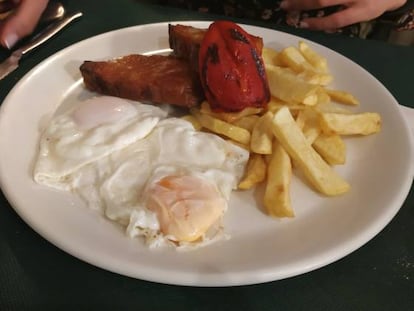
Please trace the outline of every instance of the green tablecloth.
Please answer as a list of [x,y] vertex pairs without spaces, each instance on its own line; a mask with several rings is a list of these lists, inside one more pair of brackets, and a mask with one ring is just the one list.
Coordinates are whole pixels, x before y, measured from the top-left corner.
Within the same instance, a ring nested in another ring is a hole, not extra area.
[[[338,310],[414,310],[414,188],[412,187],[404,205],[390,224],[376,237],[357,251],[337,262],[315,271],[289,279],[257,285],[223,288],[196,288],[166,285],[137,280],[108,272],[85,263],[63,252],[42,238],[20,219],[4,197],[0,195],[0,310],[90,310],[95,309],[106,310]],[[69,11],[82,10],[85,16],[23,61],[19,69],[0,83],[0,103],[17,81],[36,64],[61,49],[80,40],[111,30],[135,25],[161,21],[211,19],[212,17],[195,13],[123,0],[107,0],[99,1],[86,0],[82,1],[63,1]],[[383,42],[367,41],[287,28],[261,23],[261,25],[303,36],[336,50],[361,65],[383,83],[401,104],[414,107],[413,97],[414,47],[394,46]],[[1,50],[0,55],[3,59],[6,53]]]

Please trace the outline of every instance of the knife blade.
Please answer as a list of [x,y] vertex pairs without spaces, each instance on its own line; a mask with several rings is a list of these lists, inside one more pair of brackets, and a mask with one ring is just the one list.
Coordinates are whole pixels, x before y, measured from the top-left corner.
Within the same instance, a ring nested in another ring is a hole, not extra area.
[[56,34],[73,21],[83,15],[80,11],[67,16],[56,22],[51,24],[38,34],[31,40],[26,44],[14,51],[12,53],[7,59],[0,64],[0,81],[17,68],[18,68],[20,59],[34,49],[42,44],[48,40]]

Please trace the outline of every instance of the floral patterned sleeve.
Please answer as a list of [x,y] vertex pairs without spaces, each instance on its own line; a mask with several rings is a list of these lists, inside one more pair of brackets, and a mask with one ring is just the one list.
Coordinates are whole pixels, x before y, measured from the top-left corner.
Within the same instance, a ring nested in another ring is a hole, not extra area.
[[407,0],[404,6],[394,11],[388,12],[381,17],[384,22],[388,21],[394,24],[396,30],[399,31],[410,30],[414,30],[414,0]]
[[414,9],[409,10],[411,11],[405,13],[398,19],[397,24],[398,25],[397,30],[401,31],[406,30],[413,30],[414,28]]
[[[159,0],[163,4],[167,4],[189,9],[234,17],[264,20],[268,20],[278,24],[283,24],[297,27],[302,19],[308,17],[316,17],[328,15],[343,9],[343,6],[337,6],[326,9],[322,9],[309,11],[285,12],[280,7],[281,1],[273,0]],[[408,0],[406,4],[401,8],[395,11],[387,13],[375,20],[351,25],[339,30],[339,32],[352,36],[367,38],[371,33],[375,31],[375,27],[385,26],[389,28],[400,30],[409,30],[414,29],[414,0]]]

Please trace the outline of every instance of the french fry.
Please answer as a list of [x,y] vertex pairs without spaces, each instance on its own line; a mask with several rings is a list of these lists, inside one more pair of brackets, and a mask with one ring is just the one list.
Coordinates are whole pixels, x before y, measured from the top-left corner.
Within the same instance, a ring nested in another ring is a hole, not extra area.
[[314,148],[322,157],[328,164],[333,165],[337,165],[344,164],[346,159],[346,146],[342,138],[338,135],[319,135],[314,141],[312,145]]
[[294,217],[294,212],[291,205],[290,192],[290,188],[292,173],[292,166],[290,157],[280,144],[276,144],[270,159],[267,171],[267,179],[264,197],[264,206],[269,214],[274,217]]
[[192,115],[186,115],[182,117],[181,118],[189,122],[193,125],[194,129],[198,131],[201,130],[202,127],[199,121]]
[[249,115],[251,116],[246,116],[231,123],[237,126],[245,129],[249,131],[251,133],[256,123],[259,119],[260,117],[257,115]]
[[328,73],[327,69],[319,70],[312,65],[297,48],[293,46],[289,46],[281,51],[278,56],[283,65],[288,67],[298,74],[298,76],[306,82],[313,84],[326,86],[333,80],[333,76]]
[[304,127],[306,122],[306,112],[305,114],[304,110],[300,110],[302,111],[298,111],[297,115],[295,120],[300,129],[303,130]]
[[316,52],[306,43],[300,40],[299,45],[299,50],[307,61],[315,67],[318,71],[326,73],[328,70],[327,60]]
[[262,55],[272,97],[266,109],[256,108],[247,108],[239,112],[213,112],[208,102],[203,102],[200,109],[191,109],[192,115],[183,116],[197,129],[204,129],[222,136],[230,142],[251,152],[245,171],[245,175],[237,187],[242,190],[250,189],[263,182],[265,187],[263,203],[269,215],[276,217],[294,217],[294,211],[291,205],[290,188],[293,168],[301,171],[311,187],[323,194],[329,196],[340,195],[350,190],[350,184],[336,173],[332,166],[346,163],[346,146],[341,135],[366,135],[378,132],[381,128],[381,117],[376,113],[354,113],[350,108],[360,103],[352,94],[345,91],[331,89],[326,86],[333,80],[328,67],[327,60],[310,47],[307,43],[300,41],[298,47],[288,47],[280,51],[270,48],[263,48]]
[[282,64],[279,59],[279,52],[274,49],[264,47],[262,50],[262,58],[265,65],[272,65],[281,66]]
[[324,105],[329,105],[331,103],[331,99],[330,97],[325,90],[326,89],[320,88],[317,91],[317,95],[318,99],[317,101],[317,105],[321,106]]
[[348,105],[352,105],[354,106],[359,105],[359,100],[352,95],[351,93],[344,91],[339,90],[325,89],[325,90],[332,100],[336,102]]
[[225,140],[237,146],[246,150],[246,151],[250,151],[250,149],[248,145],[245,145],[239,142],[237,142],[231,139],[227,139]]
[[302,110],[303,125],[301,128],[304,135],[309,144],[312,144],[314,141],[319,135],[321,131],[320,129],[319,122],[319,114],[312,108],[308,109]]
[[298,78],[296,74],[287,68],[278,67],[269,65],[266,69],[271,95],[280,99],[288,103],[300,103],[311,106],[316,104],[318,98],[316,93],[319,87],[319,86],[305,82],[299,78]]
[[290,110],[293,111],[299,111],[305,109],[306,106],[302,104],[297,103],[295,104],[285,102],[277,98],[274,97],[273,96],[268,104],[268,111],[275,112],[279,109],[287,105],[288,105]]
[[313,67],[312,66],[303,56],[297,48],[293,46],[289,46],[281,51],[278,56],[278,57],[284,65],[290,68],[297,73],[299,73],[306,70],[313,71]]
[[317,138],[320,134],[320,130],[319,127],[311,126],[305,126],[304,130],[303,128],[303,133],[307,141],[311,146],[313,143]]
[[322,73],[314,71],[309,70],[305,70],[297,74],[297,77],[301,78],[303,80],[308,83],[322,86],[326,86],[333,81],[333,76],[327,73]]
[[320,114],[319,114],[317,110],[314,109],[314,107],[310,107],[312,108],[307,107],[307,109],[304,109],[303,112],[305,120],[306,126],[311,126],[318,127],[319,125]]
[[260,154],[272,154],[272,146],[273,134],[271,129],[271,125],[273,114],[269,111],[261,117],[259,119],[256,123],[252,131],[250,144],[250,148],[252,152]]
[[268,108],[267,106],[268,111],[275,112],[279,109],[287,104],[287,103],[277,98],[273,97],[272,96],[269,103],[268,104]]
[[240,127],[234,125],[213,117],[207,114],[200,113],[198,110],[194,109],[191,112],[197,119],[203,127],[213,132],[227,137],[235,141],[245,145],[249,145],[251,136],[249,131]]
[[349,191],[350,185],[330,167],[314,149],[310,145],[307,141],[301,130],[297,125],[287,107],[283,107],[275,113],[272,124],[272,130],[277,139],[304,174],[310,183],[319,191],[323,194],[330,196],[339,195]]
[[201,105],[200,112],[204,113],[221,120],[231,123],[246,116],[252,115],[256,115],[262,112],[263,109],[254,107],[248,107],[244,109],[239,112],[215,112],[211,110],[210,106],[207,101],[204,101]]
[[368,113],[352,114],[330,113],[322,113],[321,115],[320,124],[322,131],[326,134],[330,135],[334,134],[343,135],[368,135],[379,132],[381,128],[381,118],[378,113],[374,113],[366,112]]
[[353,114],[353,113],[350,109],[346,108],[342,105],[332,102],[326,102],[318,101],[318,103],[314,106],[312,108],[320,113],[332,113],[349,114]]
[[238,186],[239,189],[244,190],[250,189],[255,186],[259,183],[265,180],[266,174],[266,164],[264,159],[261,155],[252,153],[250,156],[248,161],[245,175],[241,181]]

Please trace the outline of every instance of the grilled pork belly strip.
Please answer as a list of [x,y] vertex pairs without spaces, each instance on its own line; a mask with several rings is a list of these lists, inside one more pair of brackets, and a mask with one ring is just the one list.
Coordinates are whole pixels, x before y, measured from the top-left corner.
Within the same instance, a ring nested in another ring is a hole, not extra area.
[[192,107],[198,105],[204,98],[201,86],[198,78],[194,74],[186,60],[180,59],[173,56],[167,56],[155,55],[147,56],[134,54],[115,59],[108,61],[86,61],[81,65],[80,70],[83,77],[85,86],[91,91],[101,94],[120,97],[133,100],[156,103],[162,103],[185,107]]
[[[173,51],[173,53],[176,57],[185,59],[189,62],[191,67],[195,72],[199,72],[198,65],[198,57],[201,43],[208,29],[201,29],[190,26],[182,25],[178,24],[174,25],[169,24],[168,29],[169,39],[169,43],[170,47]],[[261,55],[263,47],[263,42],[262,38],[250,35],[251,39],[255,45],[259,55]]]
[[[134,54],[107,61],[85,61],[80,68],[86,88],[100,94],[120,97],[145,102],[162,103],[185,107],[192,107],[201,103],[205,98],[198,75],[198,56],[201,43],[207,30],[183,25],[169,25],[169,40],[170,46],[173,50],[173,55],[167,56],[155,55],[149,56]],[[251,36],[260,54],[264,45],[260,37]]]
[[205,29],[201,29],[190,26],[180,25],[174,25],[168,24],[169,43],[170,47],[173,51],[173,53],[176,57],[186,59],[189,63],[193,71],[199,72],[198,67],[198,57],[201,43],[207,30]]

